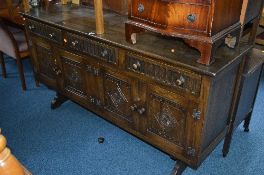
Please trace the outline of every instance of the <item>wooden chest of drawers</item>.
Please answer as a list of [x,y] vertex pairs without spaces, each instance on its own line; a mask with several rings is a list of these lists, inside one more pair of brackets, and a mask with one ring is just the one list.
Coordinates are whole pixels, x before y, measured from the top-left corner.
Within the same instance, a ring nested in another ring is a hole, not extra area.
[[183,38],[185,42],[199,50],[202,53],[198,61],[199,63],[208,65],[213,62],[213,55],[216,48],[224,41],[227,36],[231,35],[237,39],[239,36],[240,25],[239,23],[242,4],[244,0],[131,0],[129,7],[128,21],[126,23],[126,37],[127,41],[134,43],[136,42],[136,34],[145,30],[160,33],[160,34],[174,37]]
[[[52,104],[53,109],[59,106],[67,98],[76,102],[107,120],[167,153],[175,159],[179,160],[173,172],[175,174],[180,174],[187,165],[196,169],[225,136],[231,103],[237,75],[245,54],[251,48],[247,45],[241,46],[242,50],[238,53],[225,47],[221,47],[216,54],[217,61],[208,68],[195,62],[197,51],[176,40],[170,40],[147,34],[142,34],[142,39],[136,46],[125,42],[124,35],[125,29],[123,23],[126,19],[119,15],[107,12],[105,14],[106,34],[99,36],[94,34],[95,28],[92,21],[93,17],[93,10],[88,8],[68,6],[50,6],[49,10],[33,9],[29,14],[25,14],[27,31],[32,42],[32,58],[33,68],[37,79],[58,93]],[[156,44],[146,45],[147,41]],[[180,51],[174,53],[171,49]],[[83,14],[87,15],[84,20]]]

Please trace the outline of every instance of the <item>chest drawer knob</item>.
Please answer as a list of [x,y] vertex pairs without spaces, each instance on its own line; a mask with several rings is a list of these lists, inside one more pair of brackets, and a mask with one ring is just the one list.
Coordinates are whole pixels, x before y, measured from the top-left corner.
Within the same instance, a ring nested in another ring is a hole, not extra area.
[[76,40],[75,41],[71,41],[73,42],[71,43],[73,47],[76,47],[77,46],[79,42]]
[[146,109],[143,107],[137,110],[140,115],[143,115],[145,113]]
[[194,14],[189,14],[187,17],[187,19],[188,21],[193,23],[194,21],[195,23],[196,17]]
[[182,86],[185,82],[185,80],[181,75],[180,78],[176,80],[177,85],[180,86]]
[[138,7],[138,11],[139,13],[143,13],[144,11],[144,5],[143,4],[139,4]]
[[137,63],[132,64],[132,68],[135,70],[138,70],[139,69],[141,65],[139,61],[135,62]]

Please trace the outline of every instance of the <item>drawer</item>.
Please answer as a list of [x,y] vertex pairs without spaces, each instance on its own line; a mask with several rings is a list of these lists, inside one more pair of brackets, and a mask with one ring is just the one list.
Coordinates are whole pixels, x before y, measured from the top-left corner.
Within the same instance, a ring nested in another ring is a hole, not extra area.
[[98,58],[109,63],[116,64],[117,60],[116,55],[117,57],[117,49],[114,48],[105,44],[94,41],[71,33],[66,33],[64,37],[64,44],[65,46],[74,50],[79,51],[93,57]]
[[55,28],[48,25],[43,24],[32,20],[27,20],[27,28],[30,32],[45,38],[60,44],[62,40],[62,33],[60,29]]
[[133,2],[131,8],[131,18],[134,19],[141,20],[150,24],[150,25],[157,26],[161,28],[170,28],[178,30],[182,29],[193,30],[203,32],[207,32],[207,27],[210,11],[210,6],[208,5],[181,3],[175,1],[169,0],[157,0],[153,1],[145,0],[132,0]]
[[151,79],[157,82],[170,87],[179,89],[180,90],[191,94],[195,96],[199,96],[200,92],[201,84],[201,75],[182,69],[173,67],[168,65],[162,64],[148,58],[132,53],[126,53],[126,58],[125,56],[126,62],[126,69],[127,71],[136,73],[137,75],[139,74],[145,78]]

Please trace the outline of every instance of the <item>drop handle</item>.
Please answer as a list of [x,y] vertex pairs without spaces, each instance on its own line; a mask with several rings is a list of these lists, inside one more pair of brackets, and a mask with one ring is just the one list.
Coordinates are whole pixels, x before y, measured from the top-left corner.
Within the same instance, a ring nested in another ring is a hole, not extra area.
[[130,107],[130,108],[132,111],[136,111],[137,109],[137,105],[135,104],[131,106]]
[[146,109],[143,107],[137,110],[140,115],[143,115],[145,113]]
[[140,68],[141,66],[140,62],[138,60],[136,63],[132,64],[133,69],[136,70]]

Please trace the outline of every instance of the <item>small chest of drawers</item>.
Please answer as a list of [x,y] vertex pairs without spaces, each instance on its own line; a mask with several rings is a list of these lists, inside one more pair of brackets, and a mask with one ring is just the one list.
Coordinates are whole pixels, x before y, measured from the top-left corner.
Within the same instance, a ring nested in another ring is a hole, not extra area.
[[131,0],[128,17],[129,19],[126,23],[126,41],[136,44],[136,34],[146,30],[168,36],[181,38],[188,44],[201,52],[200,58],[197,58],[199,63],[207,65],[211,64],[214,60],[214,53],[217,47],[224,42],[226,37],[232,37],[236,40],[238,40],[240,31],[240,26],[239,22],[243,0],[204,0],[206,1],[198,0]]

